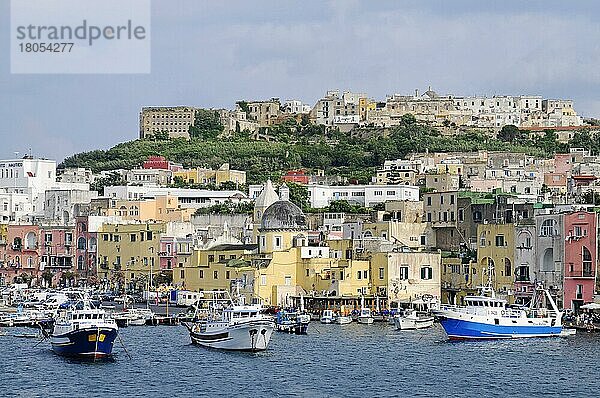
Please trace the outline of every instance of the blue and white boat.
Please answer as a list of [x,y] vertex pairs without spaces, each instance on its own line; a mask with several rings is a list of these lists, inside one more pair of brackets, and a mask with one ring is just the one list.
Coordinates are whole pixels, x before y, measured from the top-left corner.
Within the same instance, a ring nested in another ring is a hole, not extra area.
[[[441,305],[439,309],[433,311],[450,339],[454,340],[469,339],[507,339],[533,337],[543,337],[560,336],[562,331],[562,315],[548,291],[544,289],[537,289],[529,307],[510,307],[504,299],[496,298],[493,289],[489,288],[483,289],[491,294],[488,296],[483,293],[478,296],[465,296],[465,306]],[[541,308],[536,308],[536,304],[546,304]]]
[[52,333],[49,337],[54,352],[60,355],[93,359],[98,359],[108,357],[112,354],[113,345],[118,333],[118,327],[115,320],[110,317],[103,309],[93,307],[89,301],[85,300],[73,304],[69,304],[67,309],[59,310]]

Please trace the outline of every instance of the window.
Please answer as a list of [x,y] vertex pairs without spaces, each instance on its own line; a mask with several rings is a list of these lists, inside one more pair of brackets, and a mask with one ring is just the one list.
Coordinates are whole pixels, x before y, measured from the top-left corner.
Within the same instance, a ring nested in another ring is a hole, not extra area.
[[208,262],[211,263],[215,261],[215,256],[213,255],[208,255]]
[[310,273],[310,270],[308,269],[304,270],[306,271],[306,277],[309,277]]
[[77,248],[81,250],[85,250],[86,248],[86,239],[83,237],[79,237],[81,238],[78,238]]
[[362,276],[362,272],[361,271],[357,271],[357,279],[358,279],[360,280]]
[[383,191],[374,191],[374,195],[377,196],[381,196],[383,195]]
[[180,270],[180,277],[181,279],[185,279],[185,272],[182,268],[182,270]]
[[425,266],[421,267],[421,279],[424,280],[428,280],[432,279],[432,267],[428,266]]
[[281,249],[281,240],[282,240],[281,236],[275,236],[274,239],[274,249],[277,250]]
[[574,226],[574,236],[577,237],[583,237],[582,230],[581,226]]
[[432,216],[431,212],[428,212],[427,215],[427,222],[432,222]]
[[292,280],[291,276],[285,276],[284,281],[285,281],[285,285],[287,286],[291,286],[291,278]]
[[219,262],[223,262],[225,259],[225,255],[219,255]]
[[265,275],[261,275],[261,286],[266,286],[267,284],[267,276]]
[[363,273],[363,279],[368,279],[368,270],[364,270]]
[[431,196],[428,196],[427,199],[427,205],[430,206],[432,205],[432,200]]
[[218,279],[218,271],[216,270],[214,271],[213,272],[213,279]]
[[204,278],[204,270],[199,270],[199,278],[202,279]]
[[382,280],[384,279],[384,269],[385,268],[381,267],[379,269],[379,279]]
[[496,235],[495,239],[495,243],[496,247],[503,247],[505,246],[505,242],[504,237],[503,235]]
[[460,208],[462,209],[458,209],[458,219],[460,222],[464,221],[464,209]]
[[153,236],[152,231],[147,231],[147,240],[152,240],[153,238]]
[[581,300],[583,299],[583,285],[577,285],[576,295],[576,299]]
[[46,233],[45,236],[44,240],[46,244],[52,243],[52,234],[50,233]]
[[582,248],[583,270],[583,276],[585,277],[589,277],[593,276],[592,263],[592,258],[591,253],[587,247],[583,246]]
[[452,195],[450,197],[450,204],[454,204],[455,202],[455,197],[456,196]]
[[344,271],[340,271],[340,275],[339,280],[344,280]]
[[505,258],[505,276],[509,277],[512,276],[512,272],[511,261],[507,258]]
[[132,242],[136,242],[137,235],[135,233],[131,233],[133,234],[130,234],[130,241]]
[[230,271],[226,271],[226,279],[230,279]]
[[444,196],[442,195],[440,195],[440,204],[443,205],[444,203]]
[[399,276],[400,280],[407,280],[409,277],[409,269],[408,265],[402,265],[399,270]]
[[540,237],[550,237],[555,235],[555,221],[551,219],[548,219],[543,222],[540,229]]

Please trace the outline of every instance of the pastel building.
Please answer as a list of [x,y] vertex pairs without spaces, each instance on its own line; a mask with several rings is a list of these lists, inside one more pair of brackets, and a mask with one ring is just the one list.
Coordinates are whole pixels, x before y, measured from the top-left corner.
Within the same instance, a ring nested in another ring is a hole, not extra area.
[[579,211],[564,215],[565,238],[564,285],[564,307],[576,310],[582,305],[593,301],[596,286],[597,254],[597,237],[596,214],[582,211]]

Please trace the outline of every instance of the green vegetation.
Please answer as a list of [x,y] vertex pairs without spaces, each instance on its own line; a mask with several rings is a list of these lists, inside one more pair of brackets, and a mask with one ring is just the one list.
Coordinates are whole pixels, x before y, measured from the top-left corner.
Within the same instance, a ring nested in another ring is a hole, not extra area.
[[521,152],[536,156],[551,156],[555,153],[566,152],[569,146],[585,147],[596,153],[600,152],[600,137],[584,131],[576,133],[570,145],[557,143],[555,132],[547,131],[542,135],[529,136],[508,125],[496,139],[481,131],[472,130],[451,136],[441,135],[439,131],[431,127],[417,122],[413,115],[403,115],[400,125],[387,132],[381,129],[369,128],[356,129],[350,133],[342,133],[335,129],[314,125],[305,118],[299,121],[291,118],[276,126],[261,129],[261,133],[272,137],[274,141],[253,141],[248,131],[236,132],[232,137],[225,139],[217,136],[222,128],[217,111],[205,110],[197,114],[195,125],[190,128],[192,139],[157,139],[162,136],[122,143],[108,150],[99,150],[77,154],[65,159],[60,167],[86,167],[94,171],[137,168],[151,155],[161,155],[172,161],[182,163],[185,167],[206,166],[216,168],[228,161],[232,168],[247,171],[248,184],[263,182],[268,178],[276,180],[287,170],[301,168],[310,170],[323,169],[330,175],[339,175],[347,178],[354,183],[368,183],[378,167],[387,159],[401,158],[410,153],[423,152],[475,151],[480,150]]
[[226,202],[213,205],[213,206],[202,208],[196,209],[195,215],[216,214],[252,214],[254,206],[253,203],[249,202],[234,203],[231,201],[226,201]]

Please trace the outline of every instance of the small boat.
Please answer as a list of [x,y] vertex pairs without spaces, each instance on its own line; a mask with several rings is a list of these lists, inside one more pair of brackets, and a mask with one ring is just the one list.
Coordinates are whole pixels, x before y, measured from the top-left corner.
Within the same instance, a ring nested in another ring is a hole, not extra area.
[[[188,329],[192,343],[211,348],[227,350],[258,352],[267,349],[274,329],[274,324],[271,317],[261,313],[261,305],[245,305],[241,302],[235,305],[229,298],[229,305],[223,308],[222,303],[214,303],[209,310],[207,319],[197,321],[191,324],[183,323]],[[209,292],[203,293],[222,294],[225,292]]]
[[371,310],[368,308],[361,308],[360,313],[358,317],[358,322],[364,324],[373,324],[374,320],[373,316],[371,314]]
[[364,295],[361,300],[361,307],[360,312],[357,319],[359,323],[366,324],[372,324],[374,321],[370,308],[365,307],[364,304]]
[[396,329],[401,330],[409,330],[422,329],[427,328],[432,326],[434,322],[434,317],[425,312],[417,311],[413,309],[409,309],[404,312],[404,314],[394,317],[394,322]]
[[352,323],[353,319],[350,315],[343,315],[339,314],[335,319],[335,323],[342,325],[348,324]]
[[275,322],[276,324],[276,328],[278,331],[285,332],[292,334],[301,335],[307,334],[308,327],[310,322],[310,316],[306,314],[299,314],[294,311],[281,310],[277,313]]
[[332,310],[326,309],[328,310],[324,310],[320,319],[320,322],[324,324],[329,324],[334,323],[334,315]]
[[118,327],[116,323],[103,309],[95,308],[87,301],[81,301],[65,310],[60,310],[56,319],[53,330],[49,337],[53,351],[59,355],[81,357],[93,359],[108,357],[112,354],[113,345],[118,333]]
[[113,319],[115,319],[120,327],[135,326],[143,326],[149,324],[153,324],[154,318],[155,320],[155,315],[151,309],[145,308],[129,308],[122,312],[117,313],[113,313]]

